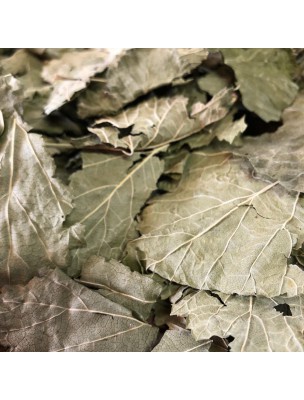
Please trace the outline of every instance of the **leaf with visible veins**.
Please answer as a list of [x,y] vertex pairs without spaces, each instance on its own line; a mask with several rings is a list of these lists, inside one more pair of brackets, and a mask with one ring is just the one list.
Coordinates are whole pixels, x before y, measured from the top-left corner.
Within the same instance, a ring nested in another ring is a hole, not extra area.
[[[232,335],[234,339],[229,345],[232,351],[245,351],[249,352],[256,351],[274,351],[278,352],[293,351],[304,351],[304,340],[303,331],[304,327],[303,310],[303,296],[299,296],[289,299],[285,299],[281,297],[274,298],[237,296],[216,293],[220,297],[215,297],[203,291],[187,296],[177,304],[173,305],[172,314],[180,316],[187,316],[187,328],[190,328],[196,340],[206,340],[215,335],[226,338]],[[292,316],[285,316],[274,308],[280,304],[286,304],[290,305]]]
[[[287,261],[294,246],[300,247],[304,239],[304,218],[303,199],[299,197],[299,193],[289,193],[277,183],[268,183],[253,178],[249,164],[228,152],[211,149],[204,151],[196,151],[188,156],[183,175],[175,190],[152,199],[142,213],[138,228],[142,236],[129,243],[126,250],[125,263],[133,266],[139,262],[143,267],[177,283],[199,289],[219,290],[225,293],[236,293],[245,295],[256,294],[271,297],[285,293],[298,294],[303,290],[304,274],[294,266],[288,266]],[[298,272],[298,278],[293,286],[291,276]]]
[[4,287],[0,296],[0,346],[9,347],[10,351],[18,352],[33,351],[40,352],[49,351],[53,352],[72,351],[150,351],[154,346],[159,330],[133,317],[131,311],[120,305],[115,303],[98,293],[86,288],[67,277],[62,271],[55,269],[42,278],[35,277],[24,287],[16,286]]
[[77,249],[74,254],[73,263],[69,271],[72,274],[76,274],[80,271],[83,264],[91,255],[101,255],[107,258],[113,258],[120,260],[126,244],[129,240],[138,236],[134,219],[156,186],[157,181],[162,171],[163,162],[154,156],[159,149],[143,158],[139,154],[129,157],[107,154],[82,153],[83,161],[83,169],[72,175],[70,187],[74,196],[74,208],[68,219],[70,226],[79,223],[85,226],[85,237],[87,244],[86,248]]

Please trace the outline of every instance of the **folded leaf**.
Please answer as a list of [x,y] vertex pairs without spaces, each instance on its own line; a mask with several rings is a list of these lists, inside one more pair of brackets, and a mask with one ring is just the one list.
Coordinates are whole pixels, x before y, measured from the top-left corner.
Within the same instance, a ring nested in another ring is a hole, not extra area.
[[[234,340],[229,345],[232,351],[245,351],[249,352],[260,351],[273,351],[277,352],[296,351],[304,351],[304,338],[303,331],[304,327],[303,310],[303,296],[298,296],[290,299],[276,298],[272,299],[262,297],[225,295],[220,293],[215,297],[202,291],[194,295],[189,295],[177,304],[173,306],[172,314],[180,316],[187,316],[188,323],[187,326],[192,332],[196,340],[206,340],[215,335],[223,337],[233,336]],[[290,308],[292,316],[285,316],[274,308],[281,304],[288,304]]]
[[[95,127],[89,129],[89,131],[97,135],[102,143],[109,144],[117,148],[121,148],[127,154],[133,154],[134,150],[140,151],[148,149],[153,149],[180,140],[193,134],[201,130],[206,126],[224,117],[229,111],[236,99],[233,89],[220,91],[208,104],[196,103],[192,106],[195,114],[191,119],[187,111],[188,98],[181,96],[177,96],[166,98],[158,98],[154,97],[147,101],[141,103],[137,106],[128,109],[113,117],[110,116],[99,119],[95,121]],[[121,135],[125,129],[130,130],[130,133],[121,137]]]
[[258,137],[249,137],[243,142],[243,146],[234,150],[238,154],[245,155],[253,166],[259,176],[268,180],[277,181],[288,189],[304,192],[304,136],[303,132],[304,116],[304,94],[300,94],[292,106],[285,110],[283,114],[283,125],[274,133],[265,134]]
[[208,52],[203,49],[166,49],[129,49],[120,59],[117,65],[110,66],[106,73],[102,77],[104,82],[95,82],[80,96],[78,104],[78,112],[81,118],[117,112],[125,105],[131,102],[140,96],[147,93],[153,89],[170,83],[175,79],[183,76],[198,66],[203,60],[207,58]]
[[164,334],[160,342],[153,350],[153,352],[208,352],[212,342],[211,340],[197,341],[195,340],[189,331],[185,330],[167,330]]
[[131,271],[130,268],[114,260],[107,261],[102,257],[96,257],[92,256],[83,266],[79,282],[87,286],[99,289],[100,294],[116,303],[120,304],[133,311],[144,320],[147,320],[153,307],[159,298],[164,286],[149,277],[141,274],[135,271]]
[[[153,198],[143,212],[138,227],[142,236],[129,243],[125,263],[139,262],[146,268],[172,281],[199,289],[219,290],[225,293],[236,293],[245,295],[256,294],[270,297],[282,294],[289,290],[285,283],[290,279],[291,269],[286,263],[294,246],[300,247],[304,239],[304,215],[303,202],[298,193],[289,193],[277,183],[267,183],[253,178],[248,164],[226,152],[215,151],[211,149],[205,152],[200,151],[194,152],[188,157],[183,176],[174,192]],[[297,282],[296,294],[301,293],[303,285],[304,273],[300,273]],[[293,295],[295,291],[293,286],[291,290]]]
[[7,283],[24,283],[33,277],[41,266],[57,267],[66,267],[68,260],[70,246],[78,244],[79,228],[78,224],[68,229],[63,228],[63,222],[72,208],[70,196],[67,190],[52,177],[54,173],[54,165],[51,158],[43,148],[43,140],[39,135],[27,134],[17,114],[13,114],[4,118],[4,130],[0,138],[0,157],[1,161],[0,170],[0,230],[1,242],[0,255],[0,285]]
[[281,112],[292,103],[297,93],[298,89],[297,85],[292,81],[291,76],[293,66],[292,65],[290,56],[285,49],[265,49],[221,49],[225,59],[225,63],[233,68],[239,85],[243,103],[247,109],[254,112],[265,121],[279,121],[281,117]]
[[[18,78],[18,83],[22,89],[22,107],[18,110],[26,124],[27,130],[31,130],[40,133],[54,134],[73,133],[74,135],[81,134],[81,129],[65,115],[57,113],[57,115],[47,116],[44,113],[44,107],[51,93],[51,86],[43,81],[41,76],[43,65],[41,61],[32,55],[27,50],[23,49],[17,51],[11,56],[0,61],[0,74],[11,74]],[[19,106],[21,106],[21,95],[19,95]],[[6,96],[6,101],[9,99]]]
[[78,222],[86,227],[85,239],[87,243],[86,247],[75,252],[73,265],[69,273],[78,273],[86,260],[92,255],[101,255],[107,258],[114,258],[120,260],[126,243],[137,236],[134,219],[152,192],[156,187],[156,183],[162,171],[162,162],[151,153],[144,158],[139,155],[127,158],[122,156],[103,154],[83,153],[83,169],[72,175],[71,180],[71,188],[74,195],[74,201],[75,207],[68,219],[70,225]]
[[124,307],[105,298],[98,293],[88,289],[70,279],[58,269],[41,278],[34,278],[24,287],[4,287],[0,296],[0,344],[14,352],[40,352],[49,351],[53,352],[72,351],[148,351],[152,349],[156,340],[158,329],[140,321],[133,317],[131,312]]
[[16,77],[17,77],[23,88],[25,98],[32,97],[35,92],[39,92],[44,90],[45,85],[41,77],[42,64],[37,58],[32,55],[25,49],[22,49],[17,51],[10,57],[4,59],[0,61],[0,74],[11,74]]
[[42,77],[53,86],[52,92],[48,101],[44,108],[46,115],[57,109],[72,98],[75,93],[85,88],[93,76],[104,71],[110,64],[114,62],[117,56],[122,51],[119,49],[89,49],[91,50],[70,52],[64,53],[60,59],[50,61],[44,68],[42,72]]

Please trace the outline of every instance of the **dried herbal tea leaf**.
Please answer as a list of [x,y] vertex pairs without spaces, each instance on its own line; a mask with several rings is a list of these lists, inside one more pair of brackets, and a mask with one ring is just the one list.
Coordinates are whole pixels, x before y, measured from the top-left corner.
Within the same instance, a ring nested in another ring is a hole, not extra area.
[[[227,152],[213,151],[211,147],[208,152],[197,151],[188,156],[184,173],[176,189],[170,193],[154,197],[142,213],[138,228],[142,236],[128,244],[125,261],[129,266],[139,262],[143,267],[175,282],[199,289],[219,290],[225,293],[236,293],[245,295],[256,294],[272,297],[287,292],[286,280],[290,279],[291,267],[286,264],[294,246],[300,247],[304,239],[304,218],[303,199],[299,198],[299,193],[289,193],[276,182],[270,183],[255,179],[252,175],[249,164]],[[301,291],[304,272],[298,284],[297,293]]]
[[197,83],[200,89],[207,92],[211,95],[215,95],[218,92],[223,89],[227,86],[227,84],[226,80],[220,77],[216,72],[210,71],[208,74],[197,79]]
[[156,152],[152,152],[143,158],[138,154],[132,157],[107,154],[82,153],[83,163],[83,169],[72,175],[70,187],[74,196],[74,203],[75,207],[68,219],[70,226],[78,222],[86,227],[85,236],[87,247],[75,250],[73,263],[69,273],[76,273],[80,271],[83,264],[91,255],[101,255],[107,258],[114,258],[120,260],[126,243],[137,236],[134,219],[149,197],[151,193],[156,187],[157,181],[162,171],[163,162],[154,156]]
[[221,49],[226,64],[233,68],[239,85],[243,103],[247,109],[254,112],[265,121],[279,121],[283,110],[292,103],[296,96],[299,87],[292,81],[291,76],[293,68],[290,55],[285,49]]
[[[245,351],[249,352],[260,351],[274,351],[278,352],[295,351],[304,351],[304,340],[303,331],[304,327],[303,310],[303,296],[299,296],[289,299],[284,299],[280,297],[274,298],[237,296],[218,293],[216,297],[202,291],[194,295],[189,295],[177,304],[173,306],[172,312],[174,315],[187,316],[187,328],[190,328],[196,340],[206,340],[215,335],[223,337],[233,336],[234,340],[229,345],[232,351]],[[281,304],[289,304],[292,316],[285,316],[274,308]]]
[[[208,125],[224,117],[229,111],[236,98],[233,89],[229,90],[225,89],[219,93],[208,104],[198,103],[193,104],[193,115],[191,118],[187,110],[188,98],[181,96],[177,96],[166,98],[158,98],[154,97],[147,101],[142,102],[137,106],[128,109],[113,117],[110,116],[99,119],[95,121],[95,126],[88,130],[97,135],[101,142],[122,149],[125,154],[133,154],[134,150],[140,151],[149,149],[153,149],[180,140],[193,134],[199,131]],[[125,130],[129,130],[128,134],[121,137]]]
[[196,341],[193,337],[189,331],[183,329],[181,330],[167,330],[164,334],[160,342],[152,351],[155,352],[208,352],[210,348],[212,341],[210,340]]
[[117,65],[110,66],[102,77],[104,82],[95,82],[80,96],[78,104],[78,111],[81,118],[85,118],[93,116],[117,112],[125,105],[131,102],[140,96],[158,87],[169,84],[176,79],[190,72],[200,64],[203,60],[207,58],[208,51],[204,49],[166,49],[130,49],[121,57]]
[[44,108],[46,115],[57,109],[70,100],[75,93],[85,88],[93,76],[104,71],[108,66],[116,60],[117,56],[121,53],[121,49],[89,49],[91,50],[68,52],[64,53],[60,59],[51,60],[43,69],[42,76],[44,80],[52,84],[52,92]]
[[0,297],[0,344],[14,352],[27,352],[31,351],[40,352],[49,351],[53,352],[72,351],[150,351],[155,344],[158,333],[158,329],[136,319],[128,309],[104,297],[98,293],[86,288],[67,277],[62,271],[55,269],[42,278],[34,277],[25,287],[15,286],[3,288]]
[[80,230],[78,224],[68,229],[62,226],[67,214],[72,210],[71,199],[69,193],[53,176],[54,172],[54,163],[43,147],[43,141],[40,136],[26,133],[19,116],[13,113],[4,118],[4,129],[0,139],[0,232],[1,239],[0,258],[0,285],[7,283],[13,284],[26,282],[36,274],[37,269],[44,265],[54,268],[58,266],[63,268],[67,266],[70,247],[79,244],[78,237]]
[[303,93],[298,96],[293,105],[286,109],[283,114],[283,124],[275,133],[271,133],[264,134],[258,137],[248,137],[243,141],[243,146],[234,150],[238,154],[246,156],[256,171],[258,176],[268,180],[277,181],[289,190],[294,190],[304,192],[304,132],[303,128],[304,120],[304,95]]
[[44,90],[45,85],[41,77],[42,65],[41,61],[40,61],[26,50],[22,49],[17,51],[10,57],[4,59],[0,61],[0,74],[10,74],[17,77],[23,89],[24,98],[29,98],[33,96],[33,94]]
[[131,271],[130,268],[115,260],[106,261],[104,257],[99,257],[93,256],[82,266],[81,278],[77,281],[87,286],[99,289],[98,291],[106,298],[124,306],[137,314],[142,320],[147,320],[151,313],[153,307],[159,298],[163,289],[164,285],[157,282],[147,275],[143,275],[135,271]]

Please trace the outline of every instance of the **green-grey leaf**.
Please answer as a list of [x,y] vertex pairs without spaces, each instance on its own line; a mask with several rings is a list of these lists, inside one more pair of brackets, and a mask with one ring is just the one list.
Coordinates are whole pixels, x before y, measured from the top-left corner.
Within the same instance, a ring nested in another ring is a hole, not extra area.
[[215,72],[211,71],[206,75],[197,79],[197,83],[200,89],[205,91],[209,93],[209,94],[213,96],[214,95],[218,92],[223,89],[227,86],[227,82],[222,78]]
[[10,57],[4,59],[0,61],[0,74],[11,74],[16,77],[17,77],[23,88],[25,98],[29,98],[33,96],[34,93],[38,92],[43,91],[45,85],[41,77],[42,64],[37,58],[33,56],[25,49],[22,49],[17,51]]
[[[229,344],[232,351],[242,352],[267,351],[281,352],[292,351],[304,351],[304,338],[303,331],[304,327],[303,310],[303,296],[299,296],[289,299],[284,299],[279,297],[274,299],[262,297],[225,295],[218,292],[220,299],[210,295],[203,291],[194,295],[190,295],[186,297],[177,304],[173,305],[172,314],[180,316],[187,316],[187,328],[190,328],[196,340],[206,340],[214,335],[224,337],[233,336],[234,340]],[[285,316],[274,308],[276,305],[287,303],[291,310],[292,316]]]
[[175,79],[181,77],[199,65],[203,60],[207,58],[208,52],[204,49],[130,49],[121,57],[117,65],[110,66],[103,76],[104,82],[95,82],[80,96],[78,104],[78,111],[81,118],[117,112],[125,105],[153,89],[170,83]]
[[208,352],[212,342],[211,340],[197,341],[194,339],[190,332],[184,329],[179,330],[167,330],[164,334],[160,342],[153,350],[153,352]]
[[64,53],[60,59],[50,61],[44,68],[42,72],[42,77],[53,86],[52,92],[44,108],[46,115],[57,109],[72,98],[75,93],[85,88],[93,76],[104,71],[114,61],[121,50],[119,49],[90,49],[90,50],[70,52]]
[[130,268],[115,260],[106,261],[103,257],[92,256],[83,266],[79,282],[87,286],[97,288],[102,295],[116,303],[120,304],[133,311],[143,320],[147,320],[153,307],[160,296],[164,286],[149,277],[141,274],[135,271],[131,271]]
[[31,351],[40,352],[47,351],[51,352],[74,351],[150,351],[155,344],[158,329],[140,321],[133,317],[131,312],[124,307],[105,298],[98,293],[88,289],[70,279],[61,271],[57,269],[40,278],[34,278],[24,287],[3,287],[0,299],[0,344],[15,352],[27,352]]
[[[137,106],[128,109],[113,117],[110,116],[99,119],[95,122],[95,127],[89,129],[89,131],[97,135],[102,143],[109,144],[117,148],[121,148],[127,154],[133,154],[134,150],[140,151],[148,149],[153,149],[182,139],[188,137],[204,128],[206,126],[224,117],[229,111],[231,106],[236,99],[233,90],[224,90],[219,93],[207,104],[199,103],[193,105],[194,112],[199,107],[199,109],[191,119],[187,111],[188,98],[181,96],[177,96],[166,98],[158,98],[154,97],[147,101],[141,103]],[[130,129],[130,134],[121,138],[120,134],[123,129]]]
[[22,92],[21,86],[18,80],[16,80],[13,76],[9,75],[0,76],[0,112],[1,116],[0,129],[0,136],[4,130],[4,118],[9,117],[15,113],[15,111],[17,115],[21,110]]
[[244,140],[242,147],[235,149],[235,153],[243,155],[247,157],[259,176],[268,180],[278,181],[285,187],[290,190],[294,190],[304,192],[304,136],[303,132],[304,116],[304,94],[300,94],[292,105],[283,112],[283,125],[274,133],[265,134],[258,137],[249,137]]
[[221,49],[225,59],[225,63],[233,68],[239,85],[243,103],[247,109],[254,112],[267,122],[280,120],[282,111],[291,104],[297,94],[298,88],[291,78],[292,65],[289,53],[284,49]]
[[57,267],[66,267],[69,254],[69,248],[78,236],[79,232],[79,226],[73,226],[67,230],[62,227],[67,214],[72,210],[71,200],[68,191],[53,178],[54,170],[54,165],[51,158],[44,149],[42,137],[27,133],[17,115],[13,114],[9,117],[4,118],[4,130],[0,138],[0,230],[1,241],[0,256],[0,285],[7,283],[24,283],[33,277],[40,266]]
[[303,202],[298,193],[289,193],[276,182],[270,184],[253,178],[249,165],[237,157],[232,157],[231,153],[211,150],[193,152],[187,159],[184,174],[175,191],[153,198],[143,212],[138,227],[142,236],[128,244],[125,262],[131,265],[133,260],[140,261],[144,267],[170,280],[199,289],[219,290],[225,293],[236,293],[245,295],[256,294],[272,297],[286,292],[290,295],[302,293],[304,273],[300,273],[294,287],[290,288],[285,283],[291,279],[291,267],[286,264],[294,246],[300,247],[304,239],[304,215]]
[[186,143],[191,149],[197,149],[208,145],[216,138],[220,141],[225,141],[231,144],[237,140],[247,127],[244,116],[237,120],[234,120],[235,109],[231,111],[231,112],[218,121],[204,128],[201,132],[194,135],[190,137],[185,139],[177,144],[178,147]]
[[81,223],[85,226],[86,232],[85,236],[87,244],[86,248],[79,249],[75,252],[73,266],[70,273],[77,273],[90,255],[101,255],[107,258],[114,258],[120,260],[126,243],[137,236],[134,219],[156,186],[157,181],[162,171],[162,162],[154,156],[158,150],[143,158],[138,154],[132,157],[125,157],[117,155],[87,153],[83,153],[83,169],[72,175],[71,180],[71,188],[74,195],[74,201],[75,207],[69,217],[69,224]]

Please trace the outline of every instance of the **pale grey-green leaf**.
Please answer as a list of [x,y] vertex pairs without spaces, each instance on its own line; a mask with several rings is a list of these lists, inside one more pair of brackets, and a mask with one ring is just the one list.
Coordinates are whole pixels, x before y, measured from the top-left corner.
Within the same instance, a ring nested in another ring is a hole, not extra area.
[[[128,109],[113,117],[104,117],[95,121],[95,126],[88,130],[97,135],[101,143],[108,144],[121,149],[127,154],[133,154],[134,150],[140,151],[149,149],[153,149],[170,143],[178,141],[190,136],[216,121],[224,117],[229,111],[236,98],[233,90],[224,89],[215,96],[208,104],[196,103],[192,107],[194,116],[190,117],[187,108],[188,102],[188,98],[181,96],[177,96],[166,98],[158,98],[154,97],[147,101],[143,102],[136,106]],[[130,134],[120,138],[120,134],[123,129],[130,129]]]
[[136,319],[128,309],[105,298],[98,293],[88,289],[70,279],[61,271],[57,269],[40,278],[34,278],[24,287],[3,287],[0,299],[0,344],[15,352],[30,352],[96,351],[106,351],[110,352],[123,351],[149,351],[154,347],[157,336],[158,329]]
[[[263,351],[274,352],[287,352],[304,351],[304,338],[303,331],[304,327],[303,310],[303,296],[299,296],[289,299],[277,298],[273,299],[262,297],[225,295],[218,292],[218,294],[222,301],[215,297],[203,291],[196,294],[187,296],[177,304],[173,305],[172,314],[187,317],[187,328],[191,329],[194,336],[197,340],[206,340],[214,335],[224,337],[233,336],[234,340],[229,345],[232,351],[243,352],[259,352]],[[292,316],[285,316],[274,308],[276,305],[286,303],[291,305]]]
[[75,252],[73,264],[71,271],[80,271],[83,263],[90,255],[101,255],[107,258],[114,258],[120,260],[126,243],[137,236],[134,219],[156,186],[157,181],[162,171],[162,162],[152,152],[143,159],[139,154],[128,158],[123,156],[98,153],[83,153],[83,169],[72,175],[71,180],[71,189],[74,195],[74,201],[75,207],[69,217],[69,224],[80,223],[84,225],[86,229],[85,238],[87,243],[86,247]]
[[170,84],[173,80],[182,76],[198,66],[203,60],[207,58],[208,52],[204,49],[129,49],[120,59],[117,65],[110,66],[103,76],[105,82],[94,82],[80,97],[78,103],[78,113],[82,118],[116,112],[139,96],[147,93],[153,89],[163,85]]
[[208,352],[212,342],[210,340],[198,341],[195,340],[189,331],[183,329],[179,330],[167,330],[164,334],[160,342],[153,350],[153,352]]
[[114,62],[121,51],[121,49],[88,49],[90,50],[69,52],[63,53],[62,57],[51,61],[43,68],[42,75],[43,79],[52,84],[52,91],[48,100],[44,108],[46,115],[57,109],[70,100],[75,93],[85,88],[93,76],[104,71],[110,64]]
[[[13,110],[11,116],[4,117],[4,130],[0,138],[0,234],[1,238],[0,257],[0,285],[7,283],[24,283],[33,277],[41,266],[57,267],[66,267],[68,260],[70,246],[78,242],[79,228],[77,224],[68,229],[63,227],[66,216],[72,209],[70,196],[66,188],[53,178],[54,172],[54,163],[43,147],[43,138],[26,132],[18,115]],[[9,96],[14,94],[8,92]],[[5,97],[4,92],[0,93]]]
[[[299,198],[299,194],[289,193],[277,183],[268,183],[255,179],[248,164],[238,157],[234,157],[228,152],[215,152],[211,150],[193,152],[187,159],[184,173],[176,189],[172,192],[153,198],[143,212],[138,227],[142,236],[129,243],[125,262],[131,265],[133,261],[141,263],[147,270],[151,270],[172,281],[199,289],[219,290],[225,293],[237,293],[245,295],[256,294],[271,297],[285,293],[289,287],[285,281],[290,279],[291,269],[286,263],[294,246],[300,246],[304,239],[304,218],[303,201]],[[291,287],[291,293],[301,293],[304,274],[298,273],[297,288]]]
[[79,282],[87,286],[97,288],[104,297],[124,306],[133,311],[144,320],[147,320],[155,303],[159,299],[164,286],[152,279],[147,275],[143,275],[135,271],[131,271],[130,268],[115,260],[106,261],[103,257],[92,256],[82,267],[81,276]]
[[291,104],[297,94],[298,88],[291,78],[291,72],[292,66],[290,56],[287,50],[283,49],[265,49],[221,49],[225,59],[225,63],[233,68],[239,85],[243,103],[247,109],[254,112],[267,122],[280,120],[282,111]]
[[235,153],[240,154],[247,157],[259,176],[266,179],[274,181],[278,181],[285,187],[290,190],[294,190],[304,192],[304,133],[303,129],[304,119],[304,95],[300,94],[292,105],[283,112],[283,125],[274,133],[268,133],[258,137],[249,137],[244,140],[242,147],[234,149]]

